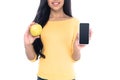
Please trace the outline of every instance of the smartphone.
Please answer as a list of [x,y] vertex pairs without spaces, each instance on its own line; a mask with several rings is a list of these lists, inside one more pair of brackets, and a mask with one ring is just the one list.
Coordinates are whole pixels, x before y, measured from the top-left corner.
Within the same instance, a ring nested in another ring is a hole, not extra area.
[[89,44],[89,23],[80,23],[79,28],[79,44]]

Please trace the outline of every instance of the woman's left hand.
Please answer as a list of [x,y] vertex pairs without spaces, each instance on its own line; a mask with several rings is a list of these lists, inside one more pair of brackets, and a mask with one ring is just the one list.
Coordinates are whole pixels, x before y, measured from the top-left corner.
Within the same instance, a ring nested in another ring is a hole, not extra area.
[[[80,50],[82,48],[86,46],[86,44],[80,44],[79,41],[79,34],[77,32],[76,38],[74,44],[74,46],[73,47],[78,50]],[[89,33],[89,41],[91,39],[92,31],[90,28]]]
[[[81,48],[85,47],[87,45],[85,44],[79,44],[79,34],[77,34],[73,45],[73,57],[76,61],[77,60],[80,58],[80,52]],[[89,39],[91,39],[92,31],[90,28],[89,35]]]

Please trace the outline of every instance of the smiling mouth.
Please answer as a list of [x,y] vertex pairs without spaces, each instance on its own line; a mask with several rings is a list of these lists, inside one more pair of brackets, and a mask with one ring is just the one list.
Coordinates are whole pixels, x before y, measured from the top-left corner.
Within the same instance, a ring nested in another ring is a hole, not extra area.
[[52,5],[57,6],[61,3],[59,2],[52,2]]

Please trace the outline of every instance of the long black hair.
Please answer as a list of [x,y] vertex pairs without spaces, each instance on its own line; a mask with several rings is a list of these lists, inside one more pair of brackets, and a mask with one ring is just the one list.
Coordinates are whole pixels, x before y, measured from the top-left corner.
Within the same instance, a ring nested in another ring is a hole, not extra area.
[[[40,0],[40,4],[36,15],[34,21],[34,22],[39,24],[43,27],[44,27],[49,19],[50,11],[50,7],[48,5],[48,1],[46,0]],[[37,55],[37,60],[38,58],[39,54],[42,58],[45,58],[45,56],[42,52],[41,49],[42,51],[43,46],[42,42],[40,38],[39,38],[35,39],[35,41],[33,42],[33,46],[35,51]],[[72,17],[71,8],[71,0],[64,0],[63,10],[65,14],[71,17]]]

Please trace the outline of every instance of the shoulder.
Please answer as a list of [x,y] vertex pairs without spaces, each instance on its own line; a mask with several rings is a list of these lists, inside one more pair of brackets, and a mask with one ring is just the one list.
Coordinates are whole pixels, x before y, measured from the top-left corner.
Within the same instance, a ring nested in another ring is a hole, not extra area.
[[78,27],[80,23],[79,19],[74,17],[73,16],[72,23],[76,29],[77,27],[78,29]]
[[73,21],[74,19],[75,23],[79,24],[80,22],[80,20],[78,18],[74,17],[73,16]]

